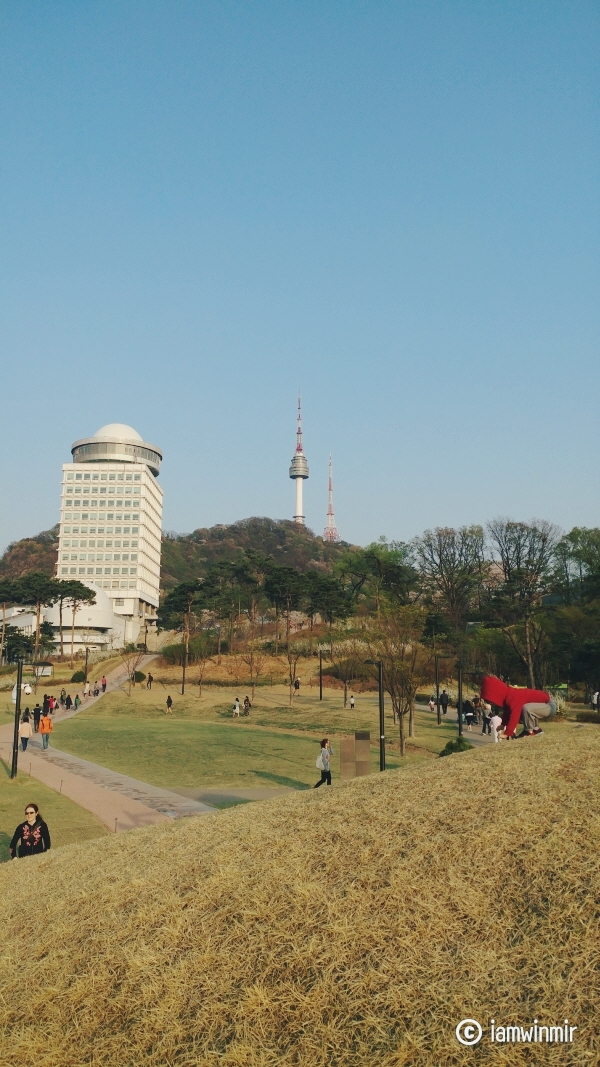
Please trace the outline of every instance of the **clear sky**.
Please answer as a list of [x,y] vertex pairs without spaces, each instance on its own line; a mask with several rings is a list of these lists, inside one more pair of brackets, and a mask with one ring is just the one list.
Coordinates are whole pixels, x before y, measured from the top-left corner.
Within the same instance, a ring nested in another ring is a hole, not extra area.
[[165,528],[182,532],[253,515],[292,518],[295,494],[287,473],[294,448],[296,394],[301,388],[310,479],[304,486],[307,522],[321,533],[326,515],[328,453],[333,452],[336,515],[343,538],[363,544],[377,538],[407,539],[430,526],[483,522],[497,515],[547,518],[563,526],[600,525],[599,195],[600,7],[587,1],[319,2],[124,2],[6,0],[0,7],[1,198],[0,203],[1,478],[0,545],[49,527],[58,519],[60,468],[74,441],[113,421],[126,422],[164,450]]

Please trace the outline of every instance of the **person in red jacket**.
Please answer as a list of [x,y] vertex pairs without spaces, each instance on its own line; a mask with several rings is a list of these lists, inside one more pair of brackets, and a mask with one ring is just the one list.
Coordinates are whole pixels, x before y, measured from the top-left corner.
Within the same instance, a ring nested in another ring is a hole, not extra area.
[[506,738],[514,738],[517,725],[521,722],[523,726],[523,732],[520,736],[538,734],[542,732],[538,725],[538,718],[548,718],[554,715],[556,708],[549,693],[539,690],[511,687],[494,676],[487,676],[482,680],[481,693],[483,699],[492,703],[502,709],[502,724]]

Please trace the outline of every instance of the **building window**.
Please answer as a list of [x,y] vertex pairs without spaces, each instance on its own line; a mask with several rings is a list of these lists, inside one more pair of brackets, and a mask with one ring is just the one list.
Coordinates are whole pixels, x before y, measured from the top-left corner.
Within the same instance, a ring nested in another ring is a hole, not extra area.
[[116,598],[115,597],[114,602],[116,606],[124,606],[124,598]]
[[137,567],[131,567],[130,570],[130,574],[136,575],[137,573]]
[[140,481],[141,479],[141,475],[139,474],[135,474],[134,477],[134,481]]
[[70,567],[70,574],[76,574],[77,568],[75,567]]
[[123,481],[124,479],[124,475],[122,474],[118,474],[118,479],[116,480]]
[[77,553],[72,553],[71,556],[71,561],[73,561],[77,560]]
[[119,588],[119,584],[118,580],[112,580],[112,588]]
[[129,558],[129,553],[123,553],[122,555],[122,559],[123,561],[127,561]]
[[111,573],[111,568],[109,567],[105,567],[104,570],[105,575]]
[[65,506],[68,507],[72,507],[73,505],[73,501],[69,499],[65,501]]
[[80,575],[84,575],[85,573],[85,567],[79,567],[78,570]]
[[139,521],[139,513],[138,515],[137,513],[132,515],[132,520],[135,521]]
[[111,481],[115,481],[116,475],[114,474],[109,474],[109,480]]
[[67,576],[69,569],[68,567],[62,567],[61,569],[61,573]]
[[75,476],[76,480],[80,481],[81,479],[82,481],[82,475],[81,473],[77,473]]
[[138,534],[139,532],[139,528],[137,527],[132,527],[132,534]]
[[123,574],[127,574],[129,569],[128,567],[124,567],[121,569],[121,573]]
[[121,581],[120,586],[123,590],[124,589],[128,588],[128,582],[126,581]]
[[107,475],[105,474],[101,474],[101,479],[102,481],[106,481],[107,479]]
[[[128,481],[132,481],[132,476],[131,474],[127,474],[126,476],[126,480]],[[128,491],[130,491],[129,489]]]
[[84,476],[84,480],[90,481],[90,475],[89,473],[85,473]]
[[94,568],[92,567],[88,567],[87,570],[87,574],[89,575],[93,575],[94,573]]
[[70,560],[69,559],[69,555],[68,553],[64,553],[62,556],[62,562]]
[[113,570],[113,574],[119,574],[120,569],[118,567],[114,567]]
[[74,478],[74,477],[73,473],[67,473],[66,478],[67,476],[67,480],[73,480]]
[[106,494],[106,487],[101,487],[100,490],[100,494]]
[[97,575],[101,575],[102,573],[102,567],[96,567],[96,573]]

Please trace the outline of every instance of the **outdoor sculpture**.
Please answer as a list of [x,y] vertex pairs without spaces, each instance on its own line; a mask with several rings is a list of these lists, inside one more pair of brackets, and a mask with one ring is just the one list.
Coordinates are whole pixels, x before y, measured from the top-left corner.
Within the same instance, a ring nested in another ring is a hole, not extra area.
[[551,717],[555,714],[556,708],[551,695],[544,691],[510,686],[493,676],[488,676],[483,679],[481,686],[481,697],[502,709],[502,727],[507,738],[514,738],[517,725],[522,722],[524,735],[532,735],[542,732],[538,725],[538,719]]

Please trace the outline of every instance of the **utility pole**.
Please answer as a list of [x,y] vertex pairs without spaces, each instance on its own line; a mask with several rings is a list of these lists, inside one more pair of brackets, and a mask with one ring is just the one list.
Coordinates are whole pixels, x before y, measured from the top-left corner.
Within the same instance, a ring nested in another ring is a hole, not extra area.
[[322,649],[319,649],[319,700],[322,701],[323,697],[323,686],[322,663]]

